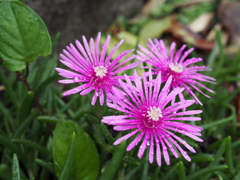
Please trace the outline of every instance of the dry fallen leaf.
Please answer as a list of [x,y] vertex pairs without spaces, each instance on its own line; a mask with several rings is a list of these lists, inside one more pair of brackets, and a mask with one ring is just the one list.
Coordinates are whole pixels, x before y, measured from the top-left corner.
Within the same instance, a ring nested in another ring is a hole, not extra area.
[[198,34],[190,30],[187,26],[182,24],[178,22],[176,17],[174,16],[172,16],[172,25],[170,29],[168,31],[176,38],[180,40],[185,43],[190,44],[195,47],[204,50],[210,50],[213,48],[214,44],[214,42],[212,42],[208,41],[203,38]]
[[209,24],[211,21],[213,17],[213,13],[205,13],[201,15],[196,19],[188,25],[189,29],[193,32],[198,33],[203,31],[207,29],[206,28],[210,25]]

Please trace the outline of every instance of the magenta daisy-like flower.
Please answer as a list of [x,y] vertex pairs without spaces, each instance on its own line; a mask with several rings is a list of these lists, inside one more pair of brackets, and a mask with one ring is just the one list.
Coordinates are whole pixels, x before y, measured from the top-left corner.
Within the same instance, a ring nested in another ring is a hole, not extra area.
[[[180,121],[197,121],[202,119],[198,117],[191,116],[203,112],[200,110],[181,111],[182,109],[191,105],[196,101],[192,100],[188,100],[172,103],[168,103],[184,90],[184,88],[176,88],[170,92],[170,86],[172,82],[172,75],[167,80],[164,87],[161,90],[161,82],[162,80],[160,71],[157,75],[156,79],[153,79],[151,69],[148,75],[144,74],[142,80],[135,71],[134,76],[135,86],[131,81],[128,76],[125,75],[126,84],[122,80],[118,80],[123,90],[122,93],[116,88],[116,95],[112,95],[109,97],[108,106],[124,113],[124,115],[109,116],[103,117],[102,122],[110,125],[114,125],[114,130],[121,131],[131,130],[132,131],[114,142],[114,146],[129,138],[136,135],[135,139],[127,146],[127,151],[132,150],[142,139],[142,142],[138,151],[138,157],[141,159],[148,145],[150,149],[148,154],[150,163],[152,163],[154,159],[154,153],[158,165],[161,166],[161,157],[163,156],[166,163],[168,166],[170,163],[169,151],[177,158],[181,155],[187,160],[190,161],[191,159],[188,155],[186,149],[194,153],[196,151],[184,140],[179,136],[183,135],[187,136],[197,141],[202,142],[203,140],[198,137],[203,129],[203,128],[185,123]],[[115,92],[115,87],[113,91]]]
[[[76,39],[76,47],[72,44],[66,47],[66,50],[63,50],[64,54],[60,54],[61,62],[69,68],[70,70],[60,68],[56,68],[60,76],[69,79],[59,80],[59,82],[64,84],[75,83],[78,85],[74,88],[63,93],[64,96],[71,95],[71,94],[80,93],[80,95],[85,95],[94,90],[94,94],[92,100],[92,105],[94,105],[98,97],[100,101],[100,105],[104,105],[104,98],[105,94],[111,93],[113,87],[118,85],[118,79],[122,79],[124,77],[116,75],[120,72],[136,67],[140,62],[135,62],[130,64],[126,64],[131,60],[136,57],[133,56],[126,58],[125,57],[134,50],[128,50],[122,53],[112,60],[112,56],[124,40],[121,40],[111,51],[107,57],[106,53],[110,40],[110,34],[107,38],[104,44],[100,50],[100,45],[101,33],[99,32],[95,44],[93,39],[91,38],[89,44],[84,36],[82,37],[83,45]],[[121,59],[125,58],[125,60]]]
[[[198,98],[194,93],[192,89],[194,89],[201,93],[207,97],[210,98],[210,97],[202,92],[198,87],[205,89],[213,94],[213,91],[202,84],[198,81],[210,82],[208,83],[214,83],[215,79],[211,77],[199,73],[197,72],[203,71],[207,71],[212,70],[205,66],[193,66],[191,65],[197,62],[202,61],[202,58],[191,58],[187,59],[187,56],[195,49],[193,48],[183,52],[187,45],[183,45],[180,50],[175,53],[176,44],[172,42],[169,52],[161,39],[159,42],[156,38],[153,42],[150,38],[147,44],[149,50],[139,45],[139,49],[142,51],[138,51],[139,56],[137,58],[146,62],[152,65],[152,70],[156,75],[160,70],[162,73],[162,80],[165,81],[171,76],[173,77],[171,85],[172,88],[180,87],[184,87],[187,92],[195,99],[197,103],[202,104]],[[179,96],[181,100],[184,100],[183,94],[181,92]],[[184,52],[183,56],[180,55]],[[149,68],[148,66],[144,68]]]

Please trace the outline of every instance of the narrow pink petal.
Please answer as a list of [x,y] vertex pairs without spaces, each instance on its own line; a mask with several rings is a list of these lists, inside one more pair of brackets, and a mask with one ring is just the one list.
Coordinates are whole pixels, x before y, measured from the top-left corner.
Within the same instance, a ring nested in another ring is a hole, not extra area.
[[179,49],[174,58],[174,64],[178,64],[178,61],[182,53],[186,47],[186,45],[183,45],[180,49],[180,51]]
[[85,50],[82,45],[77,39],[75,42],[77,47],[87,61],[90,61],[88,60],[89,58],[86,53]]
[[202,58],[191,58],[189,59],[188,59],[184,62],[182,64],[183,67],[185,67],[191,64],[202,61]]
[[96,43],[96,58],[98,63],[100,61],[99,57],[100,57],[99,49],[101,36],[101,32],[99,32],[97,36]]
[[172,76],[170,76],[165,84],[165,85],[162,90],[159,96],[158,97],[159,102],[160,100],[160,104],[163,102],[167,95],[169,91],[171,84],[172,80]]
[[178,158],[179,157],[177,152],[174,148],[169,142],[167,137],[164,137],[162,138],[167,145],[170,150],[175,157],[176,158]]
[[84,90],[79,94],[81,95],[85,95],[89,93],[96,88],[93,86],[91,87],[90,87]]
[[161,166],[161,149],[160,148],[158,136],[154,135],[155,139],[156,147],[156,157],[158,166]]
[[93,96],[91,104],[94,105],[95,105],[96,101],[98,97],[97,92],[97,90],[95,90],[95,92]]
[[104,94],[102,89],[101,88],[99,92],[99,97],[101,107],[103,104],[104,106]]
[[179,64],[183,63],[183,62],[188,55],[195,49],[193,48],[188,49],[190,50],[185,51],[179,62]]
[[100,64],[98,65],[103,65],[105,61],[105,57],[108,46],[111,38],[110,35],[108,35],[106,40],[102,47],[102,50],[100,60]]
[[174,100],[177,95],[178,94],[179,94],[184,91],[184,88],[179,88],[181,87],[173,89],[170,93],[169,93],[165,99],[165,100],[162,101],[161,107],[163,107],[164,108],[173,98]]
[[109,65],[108,64],[110,61],[113,55],[119,47],[124,41],[124,39],[123,39],[116,45],[115,45],[111,52],[109,54],[107,58],[106,57],[105,65]]
[[114,142],[114,145],[118,145],[119,144],[123,141],[126,140],[135,134],[142,129],[138,129],[134,130],[133,132],[131,132],[124,136],[120,138]]
[[162,147],[163,150],[162,150],[164,158],[165,161],[167,165],[170,165],[170,160],[168,151],[167,146],[166,148],[164,141],[160,138],[162,137],[159,137],[160,143]]
[[147,147],[147,144],[150,136],[149,132],[145,132],[145,136],[141,145],[138,152],[138,157],[141,158],[142,158],[143,155]]
[[188,111],[180,112],[168,115],[167,117],[177,116],[190,115],[198,114],[202,113],[202,110],[192,110]]
[[[129,151],[131,150],[138,144],[142,137],[145,133],[143,130],[138,136],[137,134],[137,137],[127,146],[126,150]],[[142,129],[138,129],[134,131],[132,132],[134,132],[138,130],[139,131]]]
[[173,42],[170,47],[170,53],[169,51],[170,60],[173,61],[174,54],[175,46],[176,48],[176,44],[177,43]]
[[136,126],[114,126],[114,128],[113,129],[117,131],[122,131],[129,130],[133,129],[138,128],[138,125],[134,125]]
[[91,53],[90,50],[88,43],[85,37],[85,36],[82,37],[84,45],[84,46],[86,50],[88,57],[88,58],[92,63],[93,65],[94,63],[94,61]]
[[[171,132],[166,130],[164,130],[165,132],[173,137],[186,147],[188,150],[194,153],[196,152],[193,147],[192,147],[185,141]],[[171,142],[174,140],[170,137],[168,137]]]
[[83,85],[82,85],[78,87],[74,88],[63,93],[64,96],[66,96],[77,93],[81,91],[86,88],[90,87],[92,85],[88,83]]
[[149,157],[149,162],[152,163],[153,163],[154,157],[154,136],[152,132],[151,135],[150,144]]

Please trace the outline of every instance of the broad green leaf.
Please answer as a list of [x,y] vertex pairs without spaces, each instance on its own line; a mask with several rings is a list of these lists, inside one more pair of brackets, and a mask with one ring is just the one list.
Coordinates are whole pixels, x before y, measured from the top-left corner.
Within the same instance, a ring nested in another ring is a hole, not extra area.
[[[75,151],[72,164],[69,168],[70,168],[69,175],[70,175],[69,180],[73,179],[74,180],[93,180],[97,177],[99,169],[99,158],[97,150],[92,140],[86,132],[77,124],[71,121],[60,120],[57,124],[56,128],[54,132],[53,145],[52,150],[53,148],[53,154],[56,173],[59,178],[64,169],[64,165],[68,160],[69,151]],[[76,133],[76,144],[74,149],[70,149],[72,138],[73,131]]]
[[3,61],[3,63],[9,70],[14,71],[18,71],[22,70],[26,67],[26,63],[30,63],[34,61],[39,56],[45,56],[51,53],[51,45],[50,36],[46,27],[42,20],[33,10],[26,6],[27,7],[11,2],[2,2],[0,5],[0,52],[0,57]]
[[12,180],[21,180],[20,173],[20,169],[18,159],[16,154],[13,154],[12,163]]
[[59,179],[59,180],[63,180],[70,179],[71,176],[70,172],[73,165],[75,152],[76,148],[76,133],[74,132],[72,132],[72,137],[70,146],[68,152],[66,160],[63,168],[62,169]]

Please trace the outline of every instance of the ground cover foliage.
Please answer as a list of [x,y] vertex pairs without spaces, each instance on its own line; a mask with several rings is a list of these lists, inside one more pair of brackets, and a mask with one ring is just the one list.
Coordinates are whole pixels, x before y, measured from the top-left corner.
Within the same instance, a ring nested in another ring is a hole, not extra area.
[[[107,32],[103,32],[102,43],[106,38],[108,33],[112,35],[110,47],[116,45],[120,38],[126,40],[112,57],[116,57],[119,53],[128,49],[137,48],[137,44],[145,45],[147,38],[163,38],[167,45],[173,40],[179,44],[186,43],[189,48],[193,46],[198,49],[192,52],[189,57],[202,57],[204,61],[198,62],[198,66],[205,65],[213,70],[202,73],[216,79],[217,84],[203,83],[215,93],[204,92],[212,97],[208,98],[197,92],[195,93],[203,105],[195,104],[186,109],[191,110],[200,110],[204,111],[199,116],[202,120],[188,123],[204,128],[201,138],[205,141],[199,143],[178,134],[176,134],[196,149],[196,153],[188,152],[192,162],[187,161],[181,156],[177,159],[170,153],[170,166],[163,163],[160,167],[155,162],[150,164],[148,160],[148,150],[140,160],[137,156],[138,148],[126,152],[126,147],[133,139],[127,140],[116,146],[113,145],[114,141],[128,132],[115,132],[112,127],[101,122],[102,116],[119,115],[119,112],[106,106],[100,106],[98,100],[94,106],[91,105],[92,94],[82,96],[75,94],[70,96],[62,97],[63,92],[76,86],[74,84],[62,85],[57,82],[60,78],[55,68],[65,66],[59,63],[59,53],[51,53],[56,46],[60,35],[51,38],[41,18],[32,10],[20,1],[14,0],[8,1],[0,1],[0,58],[2,66],[0,70],[0,145],[0,179],[6,180],[37,179],[43,180],[50,179],[59,179],[63,180],[70,179],[76,180],[80,179],[91,180],[95,179],[106,180],[116,179],[121,180],[131,180],[140,179],[145,180],[168,179],[193,180],[198,179],[202,180],[207,179],[232,179],[236,180],[240,178],[240,158],[239,149],[240,145],[239,122],[239,91],[240,52],[236,51],[237,44],[227,43],[224,38],[229,32],[220,29],[215,24],[218,20],[213,17],[211,27],[205,32],[200,32],[201,37],[187,31],[185,27],[187,23],[191,22],[203,13],[216,11],[216,7],[206,8],[206,4],[194,4],[191,8],[185,4],[181,4],[177,1],[171,1],[157,4],[155,10],[147,3],[145,7],[145,14],[140,13],[136,17],[129,20],[119,17],[109,28]],[[214,38],[207,39],[207,33],[214,32]],[[126,70],[126,74],[133,74],[133,69]],[[210,5],[219,5],[218,2],[209,1]],[[138,73],[143,73],[144,69],[137,67]],[[197,14],[189,15],[195,7]],[[183,10],[183,7],[191,10]]]

